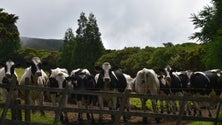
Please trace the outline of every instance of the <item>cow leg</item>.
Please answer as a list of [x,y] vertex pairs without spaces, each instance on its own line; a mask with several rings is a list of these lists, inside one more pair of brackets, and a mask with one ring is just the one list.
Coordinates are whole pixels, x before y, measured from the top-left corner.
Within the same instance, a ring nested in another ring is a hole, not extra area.
[[[127,103],[125,107],[126,111],[129,112],[130,110],[130,99],[128,97],[127,102]],[[125,115],[123,116],[124,122],[127,122],[130,118],[130,116],[129,115]]]
[[[117,97],[112,97],[112,110],[116,110],[117,108]],[[111,115],[112,122],[113,121],[115,121],[115,115]]]
[[[198,102],[194,102],[193,105],[194,103],[194,114],[192,115],[197,116],[202,116],[202,113],[199,105]],[[199,113],[199,114],[198,115],[198,113]]]
[[[83,107],[82,101],[80,100],[78,100],[77,103],[79,109],[82,109]],[[83,114],[79,112],[78,115],[78,121],[81,122],[83,121],[82,115]]]
[[[93,96],[89,96],[88,100],[87,98],[86,108],[89,109],[93,109],[93,105],[94,103],[92,97],[93,99]],[[90,119],[86,118],[89,120],[91,120],[91,124],[95,124],[95,121],[93,113],[91,113],[93,112],[89,113],[88,112],[89,118],[91,114],[91,118]],[[91,97],[91,98],[90,99],[90,97]],[[88,104],[89,104],[89,105],[88,106]]]
[[[28,95],[29,104],[33,106],[35,105],[35,101],[34,103],[35,99],[34,101],[30,95]],[[32,110],[33,115],[35,112],[35,110]]]
[[[146,99],[144,98],[141,99],[142,107],[142,109],[145,113],[146,111]],[[147,123],[147,117],[143,117],[143,123]]]
[[[152,99],[152,104],[153,110],[156,114],[158,112],[157,107],[157,100],[156,99]],[[161,121],[160,122],[161,118],[160,117],[156,117],[155,119],[157,123],[160,123]]]

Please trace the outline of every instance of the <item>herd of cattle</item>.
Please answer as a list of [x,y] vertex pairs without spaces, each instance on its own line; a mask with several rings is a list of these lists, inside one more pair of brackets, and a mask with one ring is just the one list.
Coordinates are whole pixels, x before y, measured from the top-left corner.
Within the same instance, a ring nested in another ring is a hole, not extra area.
[[[136,77],[134,78],[122,72],[121,69],[111,67],[110,63],[106,62],[101,66],[95,67],[97,73],[94,77],[87,69],[75,69],[70,73],[64,68],[59,68],[51,69],[49,76],[44,72],[41,61],[39,57],[33,57],[21,78],[19,82],[17,76],[15,69],[16,64],[11,60],[6,61],[5,63],[1,63],[0,68],[0,84],[10,84],[12,81],[12,77],[17,79],[16,83],[19,85],[24,85],[27,78],[29,79],[29,84],[44,87],[58,88],[62,89],[68,86],[68,89],[81,90],[104,91],[121,93],[127,90],[141,94],[146,94],[157,95],[162,94],[170,96],[170,95],[187,96],[203,95],[207,96],[213,91],[219,97],[222,91],[222,71],[218,69],[213,70],[193,72],[189,70],[185,71],[175,71],[169,66],[161,70],[158,75],[153,69],[144,68],[137,72]],[[71,97],[75,98],[77,104],[79,108],[88,108],[96,104],[102,109],[106,106],[115,111],[121,103],[121,99],[116,97],[110,97],[100,96],[98,97],[90,95],[79,95],[72,95]],[[36,99],[39,105],[43,105],[45,93],[42,91],[30,91],[28,98],[31,105],[35,105]],[[166,111],[169,113],[175,113],[178,108],[174,101],[170,101],[166,100]],[[50,92],[51,101],[53,106],[56,106],[58,102],[57,101],[61,98],[61,94],[54,92]],[[4,102],[7,98],[8,89],[1,88],[2,99]],[[157,105],[157,100],[152,99],[153,112],[159,112]],[[14,90],[14,98],[18,98],[18,96],[24,95],[24,92],[16,90]],[[198,103],[193,103],[192,108],[193,106],[197,110],[199,114],[192,114],[195,115],[201,115],[201,111]],[[66,112],[61,115],[61,120],[68,121],[68,116]],[[147,99],[141,98],[142,105],[142,109],[145,110],[146,104]],[[93,114],[87,114],[87,118],[94,121]],[[78,113],[78,120],[81,121],[83,120],[82,113]],[[189,105],[187,105],[185,111],[192,112],[192,111]],[[130,104],[129,99],[126,107],[129,111]],[[161,112],[164,112],[163,107],[163,103],[160,104]],[[99,120],[102,120],[103,117],[101,113],[99,116]],[[68,96],[66,96],[66,105],[68,102]],[[116,116],[111,116],[112,120],[114,120]],[[124,117],[124,120],[127,120],[127,117]],[[211,113],[209,109],[209,117]],[[44,115],[44,111],[40,112]]]

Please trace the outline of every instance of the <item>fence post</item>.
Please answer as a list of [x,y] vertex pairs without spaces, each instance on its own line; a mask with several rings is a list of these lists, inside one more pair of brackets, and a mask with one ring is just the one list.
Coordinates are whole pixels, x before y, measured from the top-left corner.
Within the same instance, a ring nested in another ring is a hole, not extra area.
[[12,101],[13,93],[16,85],[17,79],[18,78],[14,75],[12,75],[11,80],[12,81],[10,85],[11,86],[7,85],[7,87],[10,87],[9,90],[7,97],[7,99],[5,103],[5,105],[3,111],[1,115],[0,124],[2,124],[3,120],[5,120],[8,109],[10,106],[11,105],[13,105],[11,103],[15,101]]
[[[31,113],[30,109],[25,109],[25,121],[30,121],[31,119],[31,115],[30,117]],[[26,90],[25,91],[25,104],[27,105],[31,104],[29,102],[29,97],[28,99],[30,91],[28,89]],[[25,85],[29,85],[29,78],[25,78]]]
[[178,117],[176,124],[176,125],[180,125],[182,120],[183,115],[184,113],[186,100],[185,96],[184,95],[181,101],[180,100],[181,103],[179,112]]
[[122,97],[120,97],[122,101],[118,103],[121,103],[119,108],[119,112],[118,110],[117,114],[115,114],[115,118],[114,125],[120,124],[119,123],[120,119],[124,111],[125,107],[127,103],[127,101],[129,97],[129,90],[125,90]]

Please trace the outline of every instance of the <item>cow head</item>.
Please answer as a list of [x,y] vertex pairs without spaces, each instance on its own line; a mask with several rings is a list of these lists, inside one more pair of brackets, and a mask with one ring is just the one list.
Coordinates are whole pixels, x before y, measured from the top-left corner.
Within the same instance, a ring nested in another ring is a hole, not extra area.
[[171,86],[171,81],[172,81],[171,77],[172,73],[172,69],[169,65],[165,68],[164,69],[165,73],[165,77],[166,83],[167,85]]
[[4,66],[5,68],[5,75],[8,79],[9,78],[13,75],[11,74],[14,74],[15,64],[12,60],[8,60],[8,62],[7,60]]
[[32,74],[37,76],[41,76],[42,74],[41,69],[42,71],[42,65],[41,61],[39,57],[34,57],[33,56],[32,61],[30,65],[31,65],[31,70]]
[[104,82],[110,82],[111,80],[110,75],[109,75],[111,71],[111,66],[109,62],[104,62],[106,63],[103,63],[102,67],[104,76],[103,79]]
[[51,69],[51,73],[49,79],[49,83],[50,87],[57,88],[65,88],[66,86],[67,85],[71,87],[71,80],[68,74],[68,71],[65,69],[61,68],[57,68],[55,69]]

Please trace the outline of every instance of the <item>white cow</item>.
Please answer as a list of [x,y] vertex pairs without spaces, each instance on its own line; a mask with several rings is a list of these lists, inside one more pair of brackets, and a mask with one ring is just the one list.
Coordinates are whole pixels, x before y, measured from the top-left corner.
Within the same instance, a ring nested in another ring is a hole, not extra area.
[[[20,83],[20,85],[25,85],[25,81],[28,77],[29,80],[29,84],[35,86],[44,87],[46,86],[48,81],[48,77],[47,75],[43,70],[41,65],[42,65],[41,61],[39,57],[33,57],[31,62],[30,63],[30,67],[26,68],[26,69],[24,73],[21,78]],[[30,105],[35,105],[35,103],[37,100],[39,105],[43,105],[44,99],[44,92],[42,91],[30,91],[28,98]],[[24,96],[24,92],[22,90],[21,94]],[[41,111],[41,114],[44,115],[44,113],[45,112]]]
[[[71,84],[71,79],[69,79],[69,75],[67,70],[64,68],[54,68],[56,69],[51,69],[51,73],[49,79],[49,86],[52,88],[56,88],[63,89],[67,86],[70,89],[74,88],[73,87],[72,82]],[[52,92],[50,93],[52,104],[53,106],[57,106],[58,102],[62,99],[62,94],[60,93]],[[60,119],[60,120],[64,122],[68,122],[68,117],[67,112],[64,112],[64,113],[65,116],[64,117],[62,113]],[[64,106],[66,106],[68,102],[68,95],[66,95],[65,98],[65,102]]]
[[[13,77],[15,81],[12,82],[16,82],[16,84],[18,83],[17,72],[16,74],[15,68],[15,64],[12,60],[8,60],[7,62],[6,60],[6,63],[2,65],[4,67],[0,68],[0,84],[10,84],[10,82],[11,84]],[[5,102],[7,98],[8,93],[8,89],[0,88],[1,93],[3,102]],[[13,99],[15,100],[18,96],[18,92],[16,89],[13,93]]]
[[[135,92],[141,94],[145,94],[158,95],[160,87],[160,85],[157,75],[154,70],[145,68],[141,69],[143,70],[138,71],[134,82],[135,86]],[[147,99],[145,98],[141,98],[142,106],[142,108],[145,112],[146,103]],[[152,105],[154,112],[157,112],[156,100],[154,99],[152,99]],[[147,120],[144,116],[143,121],[146,122],[147,122]],[[156,119],[157,122],[160,122],[158,121],[160,120]]]

